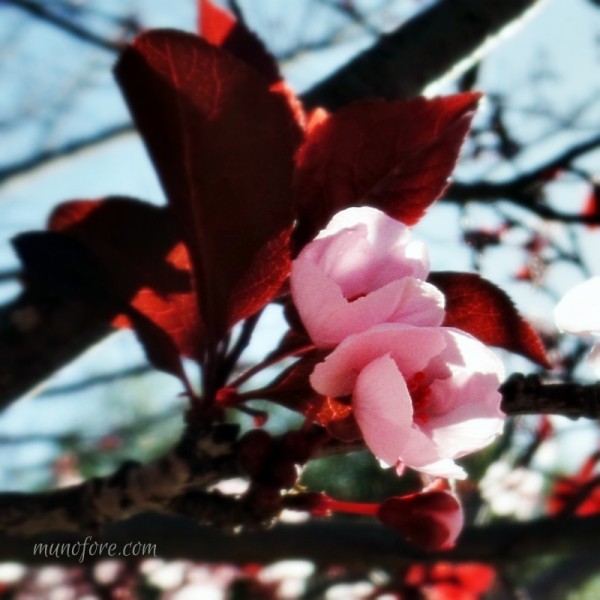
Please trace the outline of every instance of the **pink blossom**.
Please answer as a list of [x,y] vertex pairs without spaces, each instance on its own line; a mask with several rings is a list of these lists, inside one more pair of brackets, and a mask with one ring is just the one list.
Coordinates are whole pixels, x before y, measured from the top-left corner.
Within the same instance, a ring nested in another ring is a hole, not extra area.
[[397,324],[383,324],[347,338],[325,360],[316,366],[311,376],[311,384],[318,393],[334,397],[352,396],[353,413],[367,446],[384,465],[396,467],[400,474],[406,466],[434,476],[464,478],[465,472],[453,460],[486,446],[501,432],[504,416],[500,409],[501,396],[498,390],[504,375],[503,364],[489,349],[470,335],[455,329],[439,327],[419,327]]
[[456,540],[462,529],[464,522],[464,516],[461,505],[457,497],[446,488],[446,484],[441,480],[436,480],[420,492],[399,497],[390,498],[381,504],[378,511],[378,517],[383,523],[400,531],[412,542],[428,550],[437,550],[448,549],[454,546]]
[[[600,276],[596,276],[576,286],[567,292],[555,308],[554,315],[557,327],[562,331],[578,335],[600,335]],[[598,376],[600,376],[600,344],[595,344],[592,348],[588,357],[588,361]]]
[[364,331],[375,325],[388,322],[425,326],[439,326],[444,318],[444,296],[436,287],[425,282],[429,272],[426,248],[422,243],[410,240],[410,232],[406,226],[376,209],[368,207],[348,208],[335,215],[328,225],[315,240],[306,246],[293,263],[291,277],[291,288],[294,301],[305,327],[316,345],[322,347],[333,347],[352,334]]

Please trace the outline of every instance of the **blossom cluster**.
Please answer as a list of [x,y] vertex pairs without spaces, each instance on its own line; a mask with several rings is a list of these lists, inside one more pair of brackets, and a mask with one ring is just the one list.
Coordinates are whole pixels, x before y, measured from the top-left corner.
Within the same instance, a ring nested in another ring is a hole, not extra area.
[[427,251],[423,243],[411,241],[408,227],[373,207],[348,208],[337,214],[315,240],[306,246],[293,263],[291,278],[292,295],[302,321],[316,346],[333,350],[313,371],[310,383],[319,394],[337,398],[351,397],[353,413],[366,444],[384,465],[395,466],[400,474],[406,466],[436,477],[465,478],[465,472],[453,460],[488,445],[501,432],[504,416],[500,409],[501,396],[498,390],[504,374],[503,363],[485,345],[462,331],[444,326],[444,295],[427,281],[429,270]]
[[[498,391],[504,372],[502,362],[482,343],[463,331],[445,326],[444,294],[427,280],[429,273],[428,251],[423,243],[411,240],[411,232],[406,226],[373,207],[355,207],[338,212],[323,231],[300,252],[292,266],[291,281],[292,296],[304,326],[316,347],[332,351],[313,370],[310,380],[313,389],[322,395],[348,401],[366,445],[384,466],[395,467],[399,475],[409,466],[428,477],[463,478],[467,475],[454,459],[483,448],[501,433],[504,416],[500,408],[501,395]],[[459,502],[454,502],[452,511],[427,512],[428,517],[446,530],[446,537],[440,546],[452,544],[463,524]]]

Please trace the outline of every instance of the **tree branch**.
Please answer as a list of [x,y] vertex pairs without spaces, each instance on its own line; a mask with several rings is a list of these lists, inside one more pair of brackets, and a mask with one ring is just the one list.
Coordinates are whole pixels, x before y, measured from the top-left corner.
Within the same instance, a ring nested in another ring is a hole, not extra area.
[[0,308],[0,410],[9,405],[11,401],[29,391],[63,366],[74,359],[91,346],[103,339],[111,330],[106,317],[93,306],[59,296],[54,296],[49,292],[31,288],[23,292],[19,298]]
[[538,375],[533,374],[529,375],[513,374],[502,386],[500,390],[503,396],[502,408],[506,414],[512,415],[533,414],[554,414],[566,416],[572,418],[581,418],[600,419],[600,382],[586,385],[573,383],[552,383],[544,384]]
[[404,98],[421,94],[426,86],[447,74],[460,63],[464,63],[465,71],[470,65],[465,58],[479,59],[488,42],[506,26],[522,16],[528,10],[537,5],[541,4],[540,0],[513,0],[482,2],[478,0],[441,0],[394,32],[382,37],[380,41],[351,61],[323,82],[318,84],[303,97],[307,107],[323,106],[334,110],[354,100],[377,97],[389,99]]
[[[198,428],[189,425],[179,443],[163,456],[145,465],[129,461],[111,476],[92,479],[71,487],[40,493],[0,493],[0,529],[8,535],[32,535],[51,532],[73,532],[97,534],[106,526],[149,511],[192,518],[193,523],[236,529],[242,526],[259,527],[268,524],[272,513],[263,514],[241,499],[209,491],[209,486],[243,473],[237,454],[238,427],[234,425],[218,425],[211,428]],[[527,523],[508,523],[468,529],[457,547],[449,553],[427,554],[402,541],[396,534],[374,526],[311,523],[292,531],[283,526],[272,531],[244,534],[232,544],[216,533],[202,535],[211,539],[208,553],[197,557],[205,560],[248,561],[248,548],[252,548],[253,560],[268,562],[279,556],[306,558],[322,564],[350,564],[369,555],[368,564],[395,567],[417,560],[490,561],[510,561],[538,553],[588,548],[598,544],[600,529],[600,517],[585,519],[565,515]],[[600,404],[600,385],[542,384],[537,376],[515,375],[502,386],[504,398],[503,408],[509,414],[559,412],[568,416],[598,417]],[[194,559],[196,550],[177,537],[176,550],[161,548],[166,557],[173,558],[172,552],[185,552],[175,555]],[[129,538],[149,542],[146,532]],[[358,559],[354,549],[358,543],[364,552]],[[166,536],[162,535],[158,538],[164,545]],[[580,528],[583,520],[589,527]]]
[[[145,465],[132,462],[126,463],[114,474],[101,478],[94,478],[74,486],[38,494],[20,493],[0,493],[0,529],[7,534],[30,535],[52,531],[95,533],[103,526],[149,511],[192,517],[195,523],[234,528],[243,525],[256,525],[271,517],[257,514],[248,503],[208,491],[207,487],[226,479],[242,474],[235,447],[239,427],[232,425],[219,425],[210,429],[187,428],[179,443],[165,455]],[[600,414],[600,383],[592,385],[564,384],[543,384],[537,375],[512,375],[501,389],[504,398],[502,407],[508,415],[550,413],[576,417],[598,418]],[[448,556],[452,560],[468,560],[478,556],[483,560],[497,561],[505,556],[510,559],[508,545],[517,542],[504,539],[501,553],[491,555],[489,549],[470,547],[479,540],[476,529],[466,536],[471,541],[461,545]],[[424,560],[427,556],[405,545],[406,558]],[[559,525],[570,517],[566,515],[555,519]],[[338,551],[336,560],[347,561]],[[503,526],[494,535],[504,535]],[[266,544],[271,550],[272,542],[268,537]],[[290,549],[281,550],[286,556]],[[518,538],[518,549],[523,545]],[[384,544],[391,543],[384,537]],[[597,526],[600,531],[600,517]]]
[[8,270],[0,273],[0,283],[9,282],[18,280],[21,274],[20,270],[15,269],[13,270]]
[[43,391],[40,396],[45,398],[58,396],[62,396],[87,389],[91,387],[106,385],[120,379],[136,377],[148,373],[152,371],[152,367],[147,364],[141,364],[128,367],[112,372],[89,377],[81,381],[53,387]]
[[554,172],[571,168],[576,159],[590,152],[600,148],[600,135],[596,135],[589,139],[573,146],[537,167],[512,179],[498,182],[482,182],[471,184],[455,182],[446,191],[441,200],[463,205],[472,201],[486,203],[491,203],[500,200],[505,200],[529,210],[543,218],[569,223],[592,224],[600,224],[600,215],[583,215],[579,213],[565,213],[556,210],[543,203],[542,191]]
[[29,158],[10,164],[4,166],[0,168],[0,185],[4,185],[11,179],[15,177],[27,175],[34,171],[55,161],[61,159],[74,155],[79,152],[90,149],[121,136],[132,133],[135,131],[131,123],[125,123],[112,126],[98,132],[71,141],[60,147],[41,152]]
[[[237,456],[233,450],[239,428],[234,425],[221,425],[206,430],[188,429],[178,444],[165,455],[145,465],[133,462],[126,463],[115,473],[107,477],[90,479],[78,485],[42,493],[0,493],[0,529],[8,534],[28,535],[52,531],[98,532],[101,526],[149,511],[156,511],[194,517],[197,523],[238,525],[245,513],[233,499],[205,491],[206,487],[239,473]],[[237,521],[229,521],[234,515]]]
[[[419,562],[445,561],[456,562],[483,562],[513,564],[545,555],[598,549],[600,537],[600,517],[545,518],[526,522],[499,522],[486,526],[466,527],[453,551],[428,553],[409,544],[397,533],[379,524],[330,520],[312,521],[301,524],[280,524],[268,530],[242,532],[234,535],[209,527],[202,527],[188,519],[156,514],[143,514],[131,519],[106,526],[98,541],[118,544],[121,548],[132,541],[156,545],[157,556],[167,559],[182,559],[194,561],[237,564],[259,563],[265,564],[285,558],[314,561],[319,566],[377,567],[393,570]],[[15,561],[33,564],[55,562],[63,564],[79,562],[80,556],[33,555],[35,543],[55,544],[84,542],[86,536],[57,532],[29,538],[17,537],[3,533],[0,537],[0,561]],[[88,554],[86,562],[93,562],[105,558]]]

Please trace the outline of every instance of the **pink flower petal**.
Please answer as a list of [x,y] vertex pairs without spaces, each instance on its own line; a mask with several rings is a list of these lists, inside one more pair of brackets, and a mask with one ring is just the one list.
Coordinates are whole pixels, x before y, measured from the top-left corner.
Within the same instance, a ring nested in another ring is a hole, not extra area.
[[[444,296],[437,288],[425,282],[412,277],[406,277],[392,282],[352,302],[347,301],[340,289],[333,280],[328,278],[318,266],[308,261],[299,261],[296,267],[296,277],[291,280],[292,290],[300,315],[313,342],[321,348],[334,347],[350,335],[361,332],[381,323],[396,322],[420,326],[440,326],[444,318]],[[306,283],[297,285],[299,279]]]
[[400,451],[397,460],[397,470],[401,471],[406,466],[432,476],[459,479],[465,479],[467,475],[463,468],[456,464],[451,458],[442,456],[433,439],[427,435],[420,429],[413,424],[410,434]]
[[[292,276],[295,277],[294,271],[296,263],[309,261],[319,266],[325,275],[337,284],[345,298],[351,298],[363,294],[372,289],[374,284],[369,279],[373,271],[372,265],[374,256],[374,250],[367,240],[367,225],[358,223],[355,227],[341,231],[335,235],[319,238],[309,244],[300,254],[293,264]],[[401,275],[409,274],[407,267]]]
[[557,327],[563,331],[575,334],[600,334],[600,276],[596,276],[576,286],[565,294],[554,310],[554,316]]
[[[375,209],[367,209],[347,209],[335,215],[327,228],[321,231],[318,237],[304,248],[296,260],[309,260],[319,265],[328,276],[336,281],[341,288],[345,297],[350,298],[378,288],[390,282],[406,276],[412,276],[423,280],[427,278],[429,270],[426,246],[420,242],[410,242],[410,231],[406,226]],[[369,213],[364,215],[364,220],[358,220],[363,213]]]
[[385,322],[396,322],[426,326],[438,326],[443,322],[445,298],[438,289],[424,281],[428,273],[427,253],[423,243],[409,242],[410,234],[406,226],[375,209],[364,207],[349,209],[337,214],[319,237],[304,248],[292,265],[291,286],[292,296],[301,318],[312,340],[320,347],[333,347],[348,336]]
[[[445,303],[445,297],[439,289],[428,283],[412,277],[406,277],[399,281],[395,281],[365,297],[358,300],[354,303],[359,304],[363,299],[365,307],[376,302],[383,305],[376,311],[380,315],[384,315],[383,306],[387,306],[391,313],[382,322],[398,323],[426,327],[435,327],[441,325],[445,317],[444,307]],[[371,296],[377,298],[371,302]],[[381,300],[378,296],[381,291]]]
[[331,347],[337,344],[344,323],[339,321],[339,314],[348,304],[339,287],[334,281],[326,276],[319,266],[310,261],[303,261],[297,260],[290,281],[293,297],[301,318],[313,342],[320,347]]
[[433,358],[441,352],[445,346],[446,342],[443,328],[435,327],[415,327],[397,324],[384,324],[372,328],[367,331],[351,336],[343,341],[322,363],[317,364],[310,378],[313,389],[322,394],[335,397],[347,396],[351,394],[360,371],[372,361],[388,353],[397,365],[402,365],[402,372],[406,377],[423,370]]
[[368,447],[386,466],[395,465],[400,473],[406,466],[430,475],[441,477],[464,478],[466,473],[452,460],[487,445],[501,432],[505,416],[500,409],[501,396],[498,389],[504,376],[504,369],[500,360],[482,344],[470,336],[457,330],[439,327],[414,327],[396,324],[385,324],[349,337],[343,342],[321,363],[316,366],[311,376],[311,384],[319,393],[336,397],[352,395],[353,412]]
[[497,391],[505,377],[505,369],[501,360],[483,344],[468,334],[452,328],[443,328],[446,344],[443,352],[439,355],[430,368],[431,375],[438,379],[431,384],[433,396],[429,412],[430,417],[434,418],[439,415],[449,415],[455,408],[471,402],[485,405],[494,417],[504,417],[499,410],[500,396]]
[[[400,280],[394,281],[375,291],[352,302],[345,302],[337,316],[336,320],[327,324],[322,323],[322,327],[328,329],[331,333],[329,340],[335,338],[336,344],[353,334],[359,333],[383,323],[401,323],[406,325],[423,326],[440,326],[445,316],[444,307],[445,297],[437,288],[425,282],[412,277],[406,277]],[[323,336],[320,331],[318,337]]]
[[354,416],[361,430],[365,442],[374,455],[390,467],[397,462],[400,450],[405,444],[405,440],[410,434],[413,418],[412,402],[405,381],[392,358],[388,355],[384,355],[369,363],[361,372],[357,379],[352,402]]
[[466,369],[469,374],[474,372],[493,375],[500,381],[504,379],[505,375],[505,370],[503,362],[486,346],[474,337],[460,330],[452,328],[443,328],[446,339],[446,343],[442,359],[458,375],[461,369]]
[[434,440],[421,431],[413,422],[413,405],[405,380],[392,357],[388,354],[375,359],[360,371],[354,390],[352,402],[353,412],[366,444],[376,457],[386,466],[407,466],[434,476],[461,478],[466,476],[465,472],[447,457],[441,457]]
[[446,329],[447,344],[439,359],[443,361],[450,372],[450,377],[432,382],[428,421],[421,428],[434,440],[442,456],[456,458],[487,446],[501,433],[505,416],[500,409],[501,396],[498,390],[504,378],[504,365],[489,349],[472,337],[457,330]]
[[500,402],[499,396],[492,405],[485,403],[479,404],[473,401],[458,407],[446,416],[431,419],[423,428],[432,438],[441,455],[453,458],[458,458],[467,454],[483,448],[493,442],[496,437],[502,433],[504,416],[497,408]]
[[359,228],[370,249],[369,253],[372,261],[378,263],[378,276],[387,283],[396,278],[402,273],[426,280],[429,272],[429,266],[427,250],[423,243],[415,241],[410,242],[410,229],[395,219],[389,217],[380,210],[370,207],[352,207],[339,212],[331,220],[327,227],[321,231],[317,239],[334,235],[345,229],[352,229]]

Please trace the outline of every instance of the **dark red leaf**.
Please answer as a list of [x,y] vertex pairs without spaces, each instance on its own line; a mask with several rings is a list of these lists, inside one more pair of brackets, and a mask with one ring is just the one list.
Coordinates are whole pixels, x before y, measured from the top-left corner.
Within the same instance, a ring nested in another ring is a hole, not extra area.
[[216,5],[209,0],[200,0],[198,3],[198,21],[197,28],[199,35],[203,37],[209,42],[221,47],[237,23],[236,19],[227,11]]
[[20,234],[12,240],[13,247],[25,269],[25,276],[30,284],[42,286],[57,295],[92,303],[108,316],[118,309],[120,302],[118,298],[112,291],[98,262],[89,250],[70,237],[60,233],[43,231]]
[[260,39],[243,24],[238,22],[231,14],[214,4],[209,0],[199,0],[199,10],[198,33],[209,42],[225,49],[243,62],[256,69],[269,83],[273,83],[281,79],[278,67],[274,58],[268,51]]
[[170,334],[158,324],[133,307],[129,307],[125,313],[145,351],[149,362],[158,369],[172,374],[180,379],[184,385],[188,394],[192,397],[194,393],[183,368],[179,349]]
[[181,379],[189,393],[192,392],[182,367],[178,350],[169,335],[160,327],[127,303],[112,285],[100,263],[88,248],[69,235],[52,231],[23,234],[13,240],[14,246],[25,268],[30,283],[44,286],[54,294],[65,297],[78,299],[98,307],[108,319],[117,314],[124,314],[130,319],[151,363],[157,368],[170,373]]
[[[86,247],[100,264],[113,293],[168,334],[182,355],[199,359],[202,345],[202,330],[197,309],[197,300],[192,281],[188,254],[178,235],[168,209],[126,198],[111,198],[104,200],[67,202],[60,205],[51,216],[49,226],[51,230],[62,232]],[[130,318],[122,313],[115,317],[113,324],[118,327],[131,327]],[[141,318],[137,321],[147,332],[151,329]]]
[[438,287],[446,296],[446,317],[443,325],[457,328],[469,333],[484,343],[500,347],[523,356],[547,368],[551,367],[541,339],[531,325],[520,316],[512,301],[505,292],[492,283],[473,273],[438,272],[430,274],[429,282]]
[[283,95],[269,92],[262,77],[226,52],[194,36],[176,31],[156,30],[141,35],[123,54],[116,67],[116,75],[157,170],[191,256],[199,291],[201,312],[210,344],[214,345],[231,324],[252,314],[270,301],[288,274],[290,265],[288,248],[291,223],[290,191],[294,153],[300,138],[300,129]]
[[199,0],[199,10],[198,31],[200,35],[209,42],[224,49],[237,58],[260,73],[271,86],[272,91],[283,95],[289,104],[298,123],[304,123],[305,119],[304,110],[300,102],[293,92],[282,79],[277,62],[257,35],[248,29],[246,25],[237,21],[234,16],[209,0]]
[[349,206],[370,205],[411,226],[422,217],[428,207],[444,192],[480,97],[476,94],[466,93],[431,100],[423,98],[390,102],[378,101],[357,102],[329,116],[320,115],[320,121],[311,126],[306,141],[297,154],[297,176],[295,180],[295,200],[299,216],[298,228],[295,234],[297,247],[304,245],[326,224],[334,213]]

